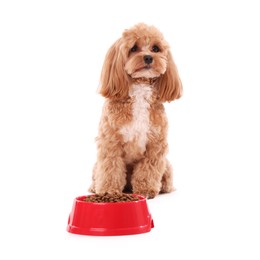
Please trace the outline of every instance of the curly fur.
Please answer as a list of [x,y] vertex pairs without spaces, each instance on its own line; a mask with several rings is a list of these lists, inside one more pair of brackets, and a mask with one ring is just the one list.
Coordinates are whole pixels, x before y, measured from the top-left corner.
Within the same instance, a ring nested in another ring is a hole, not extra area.
[[102,68],[100,94],[106,98],[104,105],[99,127],[99,133],[97,139],[97,161],[93,168],[92,184],[88,191],[96,193],[120,193],[127,191],[153,198],[160,192],[173,192],[172,168],[166,157],[168,150],[167,135],[168,123],[163,103],[172,101],[181,97],[182,91],[182,85],[168,45],[160,31],[153,26],[149,26],[145,24],[138,24],[123,33],[121,38],[116,41],[108,51]]

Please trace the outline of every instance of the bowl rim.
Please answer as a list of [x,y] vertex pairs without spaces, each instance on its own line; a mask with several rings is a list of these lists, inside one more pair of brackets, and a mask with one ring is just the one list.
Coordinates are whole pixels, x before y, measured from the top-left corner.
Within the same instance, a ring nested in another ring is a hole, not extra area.
[[94,202],[84,201],[83,199],[90,196],[94,196],[97,194],[90,194],[79,196],[78,195],[75,199],[75,201],[82,203],[90,204],[101,205],[108,205],[113,204],[111,205],[118,204],[126,204],[139,203],[147,200],[145,196],[138,194],[129,194],[139,198],[139,200],[133,201],[126,201],[110,202]]

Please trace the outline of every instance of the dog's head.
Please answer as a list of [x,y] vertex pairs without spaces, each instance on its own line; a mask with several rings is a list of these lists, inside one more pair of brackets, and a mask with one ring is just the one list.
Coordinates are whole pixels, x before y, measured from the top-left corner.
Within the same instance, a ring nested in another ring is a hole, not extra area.
[[153,26],[149,26],[145,24],[141,23],[127,30],[125,30],[121,38],[116,41],[109,49],[104,62],[101,75],[101,84],[100,93],[107,98],[118,99],[123,99],[128,96],[129,86],[138,79],[151,79],[158,89],[158,97],[161,102],[171,101],[180,97],[182,92],[182,85],[168,45],[160,31]]

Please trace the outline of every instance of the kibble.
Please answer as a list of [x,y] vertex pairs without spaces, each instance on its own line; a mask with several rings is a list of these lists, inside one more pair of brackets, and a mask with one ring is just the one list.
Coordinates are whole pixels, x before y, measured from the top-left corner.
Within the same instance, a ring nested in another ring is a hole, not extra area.
[[124,194],[126,193],[120,194],[113,194],[106,193],[102,194],[96,194],[88,196],[85,198],[84,199],[85,202],[102,203],[108,203],[125,202],[138,201],[139,199],[139,197],[135,195],[129,194]]

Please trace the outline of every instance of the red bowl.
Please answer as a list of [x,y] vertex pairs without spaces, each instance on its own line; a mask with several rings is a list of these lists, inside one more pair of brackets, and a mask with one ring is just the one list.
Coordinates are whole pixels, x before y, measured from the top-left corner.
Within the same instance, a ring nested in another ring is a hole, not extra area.
[[[74,201],[72,209],[68,220],[67,231],[71,233],[86,235],[106,236],[125,235],[137,234],[149,232],[154,226],[153,221],[148,209],[146,198],[142,196],[133,194],[139,198],[139,200],[126,202],[113,202],[103,203],[89,202],[83,201],[87,196],[77,197]],[[90,196],[94,195],[87,195]]]

